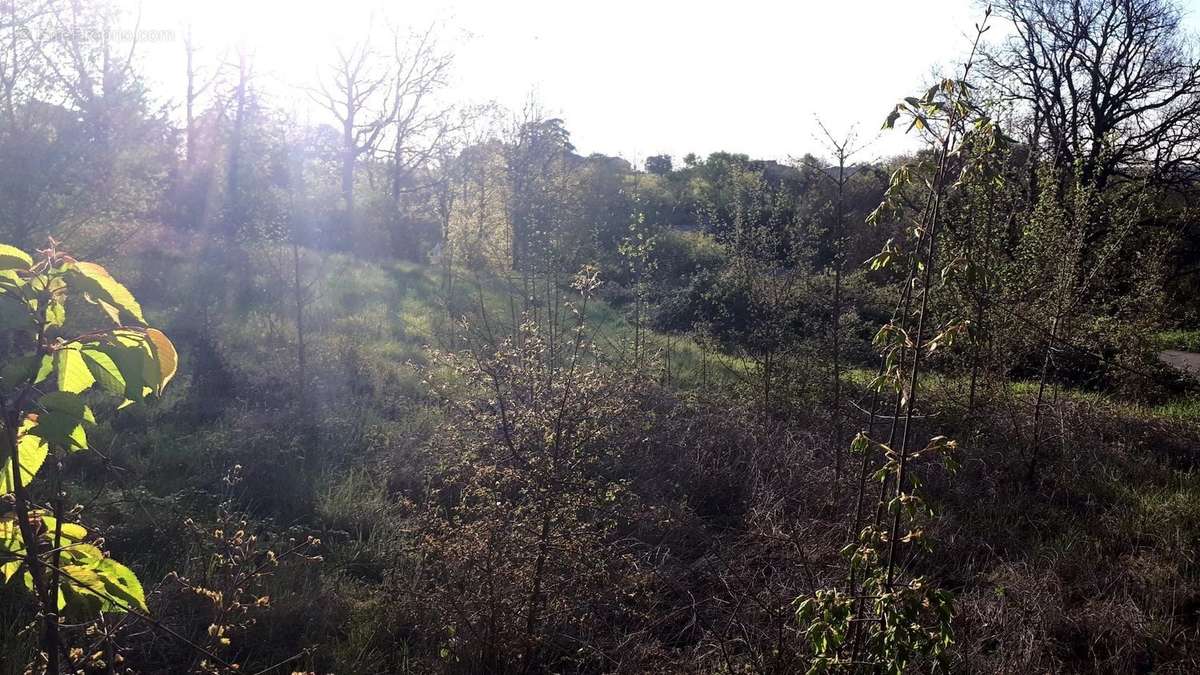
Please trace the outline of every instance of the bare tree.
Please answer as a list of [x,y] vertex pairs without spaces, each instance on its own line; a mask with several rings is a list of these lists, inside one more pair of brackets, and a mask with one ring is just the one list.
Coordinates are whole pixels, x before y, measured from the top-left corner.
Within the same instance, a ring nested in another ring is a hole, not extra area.
[[243,47],[238,47],[237,80],[233,93],[233,127],[228,154],[226,203],[227,209],[227,225],[231,232],[243,224],[244,217],[239,178],[246,123],[252,94],[251,89],[251,81],[253,77],[252,62],[254,57]]
[[844,439],[844,423],[841,398],[842,385],[841,342],[842,284],[846,253],[846,227],[845,188],[858,169],[848,162],[870,144],[861,142],[853,130],[838,138],[818,118],[816,122],[824,137],[824,142],[836,162],[836,167],[813,165],[825,179],[831,182],[835,189],[833,204],[833,266],[834,283],[831,313],[832,404],[834,426],[833,449],[835,457],[835,496],[840,489],[842,473],[842,451]]
[[134,61],[139,44],[136,38],[140,24],[140,12],[136,15],[131,33],[134,37],[127,45],[120,44],[112,35],[110,29],[120,16],[119,7],[110,3],[52,2],[48,13],[49,25],[46,33],[52,37],[37,42],[41,60],[49,74],[49,84],[57,89],[69,104],[84,113],[93,123],[99,140],[105,143],[110,126],[109,104],[116,96],[135,82]]
[[355,210],[354,189],[356,166],[359,158],[376,150],[383,135],[393,118],[390,87],[393,80],[390,72],[381,66],[378,56],[371,46],[368,39],[346,49],[338,48],[328,81],[323,78],[317,88],[309,92],[313,101],[332,114],[339,124],[342,138],[341,165],[341,188],[347,219],[352,224]]
[[449,114],[449,108],[434,103],[433,96],[446,85],[453,56],[439,50],[431,27],[419,35],[406,34],[397,28],[392,29],[394,68],[390,109],[386,113],[391,123],[391,162],[390,195],[393,205],[398,205],[402,195],[408,188],[409,179],[414,170],[434,157],[446,136],[461,126]]
[[196,67],[195,60],[198,50],[193,39],[192,27],[190,22],[185,29],[184,40],[184,46],[186,57],[185,131],[185,162],[189,168],[193,167],[195,160],[196,126],[195,121],[195,110],[197,102],[204,93],[214,86],[219,79],[220,69],[216,70],[206,78],[204,74]]
[[[1179,175],[1182,168],[1195,168],[1200,130],[1200,62],[1182,30],[1180,11],[1171,0],[1002,0],[995,11],[1010,22],[1014,30],[1006,40],[991,49],[986,62],[987,77],[1004,98],[1015,104],[1023,119],[1035,162],[1048,160],[1058,169],[1078,169],[1078,179],[1086,186],[1103,190],[1112,178],[1150,174],[1159,179]],[[1030,174],[1031,189],[1036,187],[1036,168]]]
[[3,98],[3,112],[9,124],[15,124],[21,89],[25,87],[27,95],[36,86],[30,79],[35,70],[38,54],[38,49],[32,32],[34,25],[52,10],[51,0],[27,1],[9,0],[0,5],[0,94]]

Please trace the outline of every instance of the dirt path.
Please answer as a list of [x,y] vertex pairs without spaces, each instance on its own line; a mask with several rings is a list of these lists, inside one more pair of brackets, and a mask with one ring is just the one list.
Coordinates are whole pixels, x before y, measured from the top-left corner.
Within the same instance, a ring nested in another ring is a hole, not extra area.
[[1166,350],[1159,353],[1159,359],[1166,364],[1200,379],[1200,353],[1189,352],[1176,350]]

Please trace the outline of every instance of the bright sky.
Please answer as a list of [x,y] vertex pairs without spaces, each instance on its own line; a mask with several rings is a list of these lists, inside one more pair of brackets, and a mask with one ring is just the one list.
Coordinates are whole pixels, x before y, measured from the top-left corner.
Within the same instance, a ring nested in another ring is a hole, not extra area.
[[[814,117],[818,115],[835,134],[854,127],[867,139],[872,138],[893,102],[916,91],[936,67],[963,56],[982,10],[971,0],[925,0],[915,3],[886,0],[742,0],[738,1],[618,0],[588,2],[493,0],[409,0],[405,2],[265,0],[198,0],[188,3],[162,2],[142,3],[142,29],[176,29],[176,37],[144,45],[146,72],[178,103],[183,93],[183,27],[190,18],[195,39],[215,62],[222,49],[243,39],[254,47],[256,70],[281,104],[307,99],[282,83],[309,83],[337,44],[360,40],[373,22],[382,30],[385,20],[418,28],[438,24],[442,43],[456,53],[451,100],[473,102],[496,101],[516,108],[533,91],[547,112],[565,119],[577,149],[640,160],[649,155],[728,150],[777,160],[820,149]],[[897,131],[875,142],[868,154],[887,155],[906,147]]]

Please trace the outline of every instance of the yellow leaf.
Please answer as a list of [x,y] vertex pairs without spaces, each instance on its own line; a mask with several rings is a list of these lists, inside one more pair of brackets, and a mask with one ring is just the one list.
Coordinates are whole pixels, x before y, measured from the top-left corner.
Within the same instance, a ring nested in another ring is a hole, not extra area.
[[161,394],[167,384],[176,372],[178,363],[178,355],[173,345],[166,335],[154,328],[147,328],[146,333],[159,367],[160,376],[157,388],[157,392]]

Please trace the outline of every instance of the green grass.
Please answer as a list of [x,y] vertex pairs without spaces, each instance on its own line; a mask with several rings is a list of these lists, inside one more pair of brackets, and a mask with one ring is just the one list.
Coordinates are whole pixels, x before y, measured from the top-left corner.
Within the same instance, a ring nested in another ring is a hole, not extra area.
[[[348,255],[309,253],[305,271],[315,279],[312,303],[306,308],[310,361],[324,384],[352,384],[362,389],[370,408],[385,412],[367,416],[382,424],[396,408],[395,398],[420,399],[425,390],[411,364],[424,364],[428,347],[448,346],[450,317],[462,315],[478,327],[485,319],[495,335],[512,333],[515,312],[523,294],[513,278],[474,272],[456,275],[448,314],[441,269],[404,262],[372,263]],[[230,366],[243,381],[286,383],[294,371],[293,333],[287,291],[254,295],[254,301],[224,310],[236,312],[221,322],[218,336]],[[754,367],[748,360],[705,350],[691,338],[646,332],[642,372],[666,382],[669,367],[671,385],[686,389],[752,380]],[[586,321],[602,358],[619,363],[629,363],[635,331],[623,310],[592,298],[587,304]],[[1112,406],[1124,414],[1184,420],[1200,420],[1200,398],[1192,396],[1152,406],[1134,404],[1091,391],[1061,389],[1058,397],[1087,404]],[[922,376],[923,389],[963,395],[967,387],[966,376],[932,372]],[[1161,345],[1200,349],[1200,330],[1163,332],[1159,338]],[[175,297],[163,297],[147,306],[152,320],[167,319],[166,327],[180,316]],[[846,381],[864,389],[876,377],[873,369],[854,368],[846,370]],[[1037,382],[1015,381],[1008,386],[1018,396],[1035,396]],[[261,272],[257,285],[268,288],[280,283]],[[182,278],[168,285],[187,293],[188,286]],[[564,295],[561,300],[582,307],[581,298]],[[266,255],[287,259],[276,251]]]
[[[1061,387],[1057,393],[1059,399],[1095,406],[1104,406],[1128,416],[1141,419],[1160,418],[1187,422],[1200,420],[1200,396],[1185,394],[1166,402],[1149,405],[1129,401],[1097,391]],[[921,375],[920,386],[924,391],[947,392],[961,395],[965,393],[969,385],[968,376],[932,372]],[[863,368],[854,368],[846,371],[846,380],[853,385],[866,388],[873,382],[876,376],[876,371]],[[1033,380],[1015,380],[1007,383],[1009,390],[1019,396],[1031,398],[1036,396],[1040,384]],[[1053,390],[1048,387],[1045,396],[1053,396]]]
[[[458,328],[449,324],[465,318],[476,332],[486,328],[497,338],[513,334],[524,294],[515,278],[486,272],[458,271],[449,300],[445,297],[443,271],[436,267],[403,262],[366,262],[351,255],[308,251],[304,255],[304,281],[311,284],[310,299],[304,308],[308,362],[314,384],[323,398],[340,397],[351,387],[369,409],[395,412],[398,398],[419,399],[427,394],[414,367],[427,363],[430,349],[461,347],[451,336]],[[267,247],[255,253],[260,259],[275,262],[258,266],[252,282],[229,280],[228,299],[213,310],[213,332],[223,365],[235,379],[271,393],[293,385],[297,366],[294,298],[288,273],[289,251]],[[149,266],[144,251],[137,261],[121,260],[112,263],[143,301],[149,318],[170,333],[193,327],[196,318],[184,308],[187,300],[200,292],[184,253],[160,250]],[[745,379],[753,366],[742,359],[706,351],[690,337],[644,332],[642,373],[684,389]],[[585,322],[601,359],[627,365],[632,358],[635,329],[622,310],[595,298],[587,300]],[[579,296],[565,291],[560,297],[563,332],[568,335],[575,316],[566,305],[579,308],[585,305]],[[185,352],[181,366],[180,391],[195,373]]]
[[1156,337],[1156,346],[1160,349],[1167,349],[1196,352],[1200,352],[1200,329],[1179,329],[1160,332]]
[[1178,420],[1191,421],[1200,420],[1200,397],[1193,396],[1154,406],[1149,410],[1155,415]]

